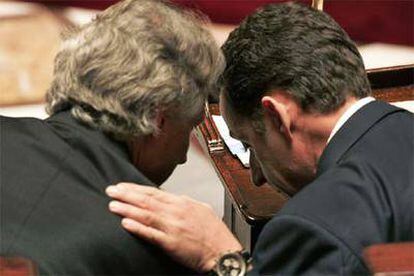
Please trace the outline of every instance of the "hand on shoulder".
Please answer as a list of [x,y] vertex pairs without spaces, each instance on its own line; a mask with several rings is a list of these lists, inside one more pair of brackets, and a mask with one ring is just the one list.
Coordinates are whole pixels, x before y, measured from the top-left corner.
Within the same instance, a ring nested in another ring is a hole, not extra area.
[[121,183],[114,186],[110,186],[106,189],[106,193],[115,200],[110,202],[109,209],[113,212],[123,217],[122,226],[127,230],[154,244],[158,245],[177,261],[186,266],[201,272],[209,271],[214,267],[216,260],[225,252],[242,250],[241,245],[209,205],[197,201],[186,196],[179,196],[151,187],[128,183]]

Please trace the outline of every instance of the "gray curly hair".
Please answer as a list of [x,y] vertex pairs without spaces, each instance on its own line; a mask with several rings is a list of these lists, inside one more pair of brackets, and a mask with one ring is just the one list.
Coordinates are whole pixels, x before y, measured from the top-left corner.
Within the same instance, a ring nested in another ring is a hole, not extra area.
[[73,116],[85,124],[111,134],[119,139],[126,139],[158,132],[155,118],[158,109],[182,119],[192,119],[202,111],[203,103],[211,92],[218,91],[217,80],[224,68],[224,58],[210,33],[203,26],[203,19],[199,16],[180,9],[165,1],[138,0],[125,0],[107,9],[97,16],[93,21],[70,34],[62,44],[62,48],[55,60],[54,79],[46,95],[47,106],[46,110],[50,115],[63,110],[70,109]]

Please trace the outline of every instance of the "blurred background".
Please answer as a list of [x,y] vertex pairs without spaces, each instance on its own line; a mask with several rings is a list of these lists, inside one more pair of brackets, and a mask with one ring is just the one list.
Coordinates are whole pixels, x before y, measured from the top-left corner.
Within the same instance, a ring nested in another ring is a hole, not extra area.
[[[112,0],[96,0],[72,1],[68,0],[30,1],[8,1],[0,0],[0,114],[8,116],[46,118],[43,101],[44,96],[53,75],[53,59],[59,48],[61,32],[75,25],[81,25],[91,20],[99,11],[118,1]],[[338,22],[358,44],[367,68],[377,68],[408,64],[414,64],[414,0],[325,0],[324,10]],[[179,167],[163,186],[163,189],[190,196],[211,204],[219,216],[223,216],[223,189],[206,155],[202,151],[197,139],[193,135],[187,163]],[[212,21],[208,26],[220,46],[231,31],[244,17],[265,4],[286,1],[256,0],[233,0],[174,0],[177,5],[202,12]],[[310,5],[311,1],[296,1]]]

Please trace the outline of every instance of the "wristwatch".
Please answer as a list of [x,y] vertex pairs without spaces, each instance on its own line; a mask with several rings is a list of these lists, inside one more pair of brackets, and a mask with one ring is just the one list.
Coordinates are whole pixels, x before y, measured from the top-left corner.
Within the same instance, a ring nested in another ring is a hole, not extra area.
[[220,256],[216,263],[215,267],[213,269],[213,275],[224,276],[244,276],[252,268],[251,263],[251,259],[250,255],[247,251],[243,250],[243,251],[228,252]]

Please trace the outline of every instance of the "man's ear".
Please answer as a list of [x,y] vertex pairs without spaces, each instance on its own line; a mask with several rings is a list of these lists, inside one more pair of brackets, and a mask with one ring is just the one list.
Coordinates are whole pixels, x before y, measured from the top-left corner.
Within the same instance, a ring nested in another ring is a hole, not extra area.
[[292,138],[291,128],[292,120],[290,112],[289,114],[288,105],[284,102],[280,101],[271,96],[264,96],[261,100],[262,107],[264,110],[264,116],[268,116],[268,117],[274,126],[276,130],[278,130],[289,142]]
[[164,132],[166,125],[166,119],[165,112],[159,109],[156,112],[155,121],[158,129],[160,133]]

